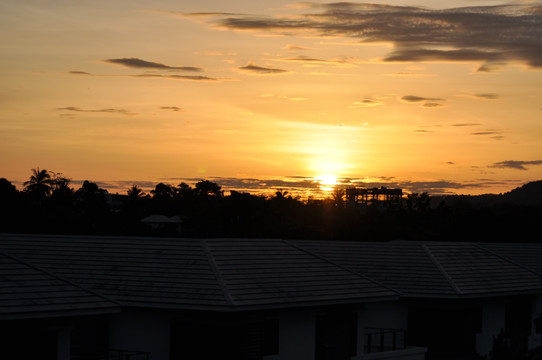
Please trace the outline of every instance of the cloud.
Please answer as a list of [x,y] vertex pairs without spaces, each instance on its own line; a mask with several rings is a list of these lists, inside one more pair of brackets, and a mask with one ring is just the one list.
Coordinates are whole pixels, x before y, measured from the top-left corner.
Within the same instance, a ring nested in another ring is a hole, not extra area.
[[204,13],[199,16],[213,16],[211,24],[223,29],[259,31],[268,33],[312,35],[323,37],[345,37],[357,39],[361,43],[391,43],[394,49],[382,59],[387,62],[398,61],[470,61],[483,62],[477,71],[482,72],[494,71],[499,64],[518,61],[534,68],[542,68],[542,14],[541,7],[535,3],[520,3],[492,6],[476,6],[433,10],[421,7],[363,3],[337,2],[321,4],[304,3],[304,7],[297,9],[305,13],[290,14],[282,16],[257,16],[238,14]]
[[235,79],[223,78],[216,78],[205,76],[199,75],[201,76],[185,75],[173,75],[151,74],[139,74],[137,75],[129,75],[130,77],[145,78],[159,78],[168,79],[181,80],[204,81],[218,81],[233,80]]
[[237,68],[243,71],[260,74],[283,74],[289,72],[286,70],[282,69],[274,68],[259,66],[255,64],[251,63],[247,64],[247,65]]
[[501,66],[499,66],[503,64],[488,63],[484,63],[476,69],[476,72],[485,73],[483,72],[487,73],[494,72],[501,69]]
[[474,132],[470,134],[472,135],[499,135],[500,133],[501,132],[493,131],[477,131],[479,132]]
[[500,131],[496,130],[482,130],[484,131],[479,131],[471,133],[471,135],[480,136],[489,136],[489,138],[496,140],[500,140],[504,139],[504,137]]
[[162,106],[161,109],[164,110],[169,110],[174,111],[176,112],[181,111],[183,110],[179,107],[175,106]]
[[346,57],[342,59],[324,59],[316,58],[305,56],[300,56],[296,57],[292,57],[280,59],[280,61],[287,62],[293,62],[313,64],[324,64],[328,65],[349,66],[355,66],[352,64],[358,61],[358,60],[351,57]]
[[308,47],[295,45],[291,44],[287,44],[284,48],[286,50],[314,50],[314,48],[310,48]]
[[148,61],[137,58],[120,58],[118,59],[109,59],[103,60],[104,62],[114,64],[120,65],[131,68],[138,68],[160,70],[174,70],[187,71],[200,72],[204,70],[198,67],[186,66],[171,66],[159,63],[153,62]]
[[354,102],[353,104],[348,107],[353,108],[373,107],[382,105],[385,104],[381,101],[370,98],[364,98],[364,99]]
[[443,104],[431,102],[427,102],[421,105],[421,106],[425,108],[440,108],[446,106]]
[[433,98],[423,97],[411,95],[407,95],[400,98],[405,102],[416,102],[435,101],[443,101],[444,99],[437,98]]
[[124,109],[109,108],[97,109],[83,109],[76,107],[71,106],[67,107],[58,108],[55,110],[62,111],[78,112],[87,113],[110,113],[126,115],[136,115],[136,114]]
[[178,80],[204,81],[218,81],[237,80],[230,78],[216,78],[203,75],[185,75],[171,74],[163,75],[165,74],[147,73],[143,74],[121,75],[115,75],[93,74],[80,71],[71,71],[68,73],[75,75],[83,75],[101,77],[124,77],[147,78],[158,78]]
[[468,97],[473,99],[488,100],[495,100],[500,98],[500,96],[494,93],[481,93],[477,94],[460,94],[457,96]]
[[533,166],[542,165],[542,160],[526,161],[508,160],[506,161],[498,162],[491,165],[488,167],[495,168],[506,168],[520,170],[528,170],[526,166]]

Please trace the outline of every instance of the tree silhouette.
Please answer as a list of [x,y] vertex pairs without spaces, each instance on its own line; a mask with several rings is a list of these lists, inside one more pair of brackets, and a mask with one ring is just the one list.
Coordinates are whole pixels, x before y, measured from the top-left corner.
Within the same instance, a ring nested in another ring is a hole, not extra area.
[[52,172],[53,175],[50,182],[52,191],[52,196],[56,198],[60,198],[65,199],[70,198],[74,193],[73,189],[69,187],[71,180],[63,175],[62,173],[56,173]]
[[194,189],[191,188],[191,186],[183,182],[178,185],[178,196],[183,199],[190,198],[194,193]]
[[195,188],[194,191],[197,196],[203,197],[207,197],[212,196],[218,198],[222,197],[223,193],[220,186],[217,184],[208,180],[201,180],[201,181],[195,184]]
[[32,174],[29,180],[24,183],[25,191],[40,199],[50,195],[52,191],[52,184],[51,175],[44,169],[40,170],[38,166],[38,168],[32,169]]
[[408,194],[406,200],[406,206],[408,210],[413,211],[411,210],[422,212],[429,208],[431,202],[431,198],[426,191],[420,194],[416,193]]
[[129,199],[136,200],[142,198],[146,195],[141,188],[140,188],[136,185],[134,185],[128,189],[127,194]]
[[337,187],[334,187],[332,194],[332,199],[334,203],[338,206],[344,206],[344,198],[346,194],[345,189],[340,188],[336,186]]
[[9,181],[8,180],[4,178],[0,178],[0,196],[4,197],[5,196],[12,196],[17,193],[16,187]]
[[170,185],[162,183],[160,183],[156,185],[154,190],[151,190],[151,194],[153,194],[153,198],[158,199],[171,198],[175,195],[176,191],[174,187]]

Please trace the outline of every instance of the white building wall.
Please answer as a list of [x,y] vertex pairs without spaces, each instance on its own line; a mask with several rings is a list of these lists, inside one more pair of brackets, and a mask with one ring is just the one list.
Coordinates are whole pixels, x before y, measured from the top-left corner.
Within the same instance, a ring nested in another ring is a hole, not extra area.
[[170,346],[170,322],[166,317],[151,313],[131,311],[124,311],[111,317],[109,341],[110,348],[124,350],[142,351],[150,353],[149,360],[169,360],[170,356],[169,352]]
[[492,349],[494,338],[498,336],[501,330],[505,330],[505,302],[502,300],[494,300],[484,303],[482,310],[482,331],[476,337],[476,350],[479,355],[484,356],[488,355]]

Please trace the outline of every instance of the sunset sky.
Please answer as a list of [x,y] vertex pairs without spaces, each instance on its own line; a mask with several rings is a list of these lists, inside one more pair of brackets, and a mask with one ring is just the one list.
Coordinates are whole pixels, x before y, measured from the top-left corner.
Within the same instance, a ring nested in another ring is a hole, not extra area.
[[160,181],[176,185],[183,181],[210,179],[230,189],[243,184],[248,191],[262,188],[319,187],[315,182],[334,184],[337,180],[361,186],[401,187],[408,192],[475,194],[505,192],[530,181],[542,180],[542,2],[408,0],[361,2],[222,1],[154,0],[21,0],[0,2],[0,175],[20,187],[35,166],[62,173],[76,182],[88,179],[119,193],[134,183],[149,188]]

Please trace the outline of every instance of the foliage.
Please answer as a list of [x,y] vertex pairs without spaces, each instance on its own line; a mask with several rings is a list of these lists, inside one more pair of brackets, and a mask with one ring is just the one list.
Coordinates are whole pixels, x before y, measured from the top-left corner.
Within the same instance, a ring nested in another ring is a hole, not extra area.
[[[174,185],[159,183],[148,195],[136,185],[129,188],[124,195],[109,194],[96,183],[86,180],[78,190],[72,189],[70,179],[61,174],[35,168],[23,191],[18,191],[7,179],[0,179],[1,215],[0,232],[26,232],[127,235],[160,235],[194,237],[235,237],[319,239],[361,241],[417,240],[450,241],[540,241],[531,233],[542,233],[542,206],[505,204],[492,197],[486,205],[455,198],[439,198],[437,207],[433,205],[433,198],[424,192],[407,195],[399,207],[375,205],[355,206],[345,201],[344,190],[336,189],[327,199],[302,201],[281,188],[269,197],[232,191],[226,196],[220,185],[208,180],[200,180],[193,187],[185,183]],[[180,232],[162,232],[146,228],[141,222],[142,218],[156,214],[183,219]]]
[[41,199],[51,194],[53,183],[51,179],[51,175],[44,169],[40,170],[38,166],[38,168],[32,169],[32,175],[28,181],[24,182],[25,190],[26,191],[31,194],[35,197]]

